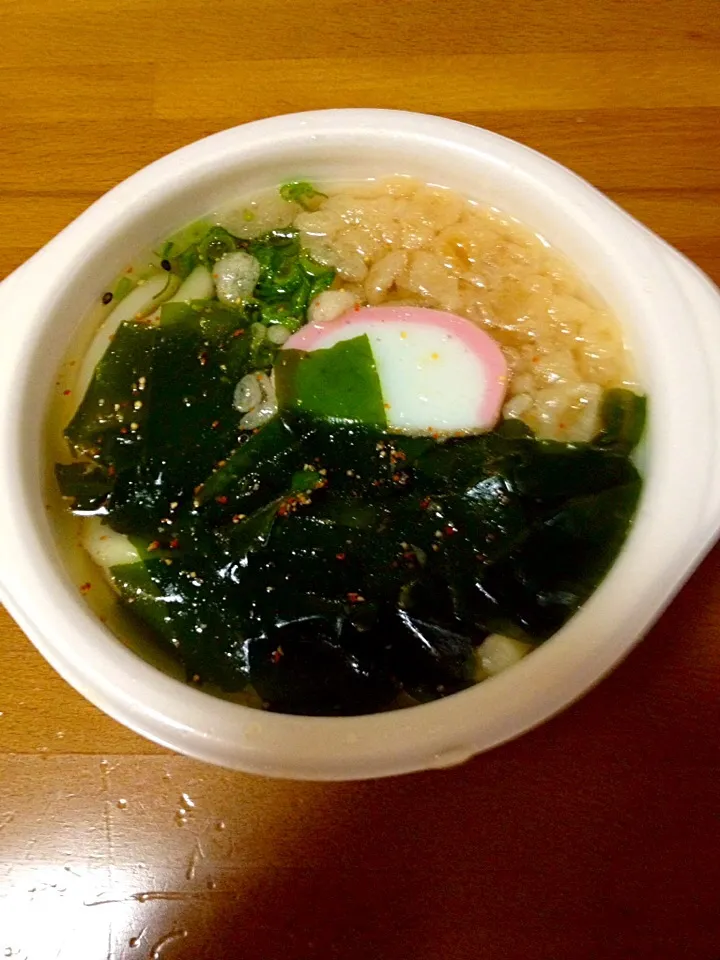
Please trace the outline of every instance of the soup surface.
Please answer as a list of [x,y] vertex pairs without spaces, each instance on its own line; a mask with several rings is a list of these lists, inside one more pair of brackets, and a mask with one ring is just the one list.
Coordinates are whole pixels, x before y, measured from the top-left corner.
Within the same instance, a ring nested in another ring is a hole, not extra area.
[[57,516],[80,587],[113,631],[148,659],[219,695],[289,713],[350,714],[410,705],[458,691],[511,665],[563,625],[603,578],[621,548],[642,486],[631,456],[643,429],[645,400],[637,391],[619,323],[563,256],[513,218],[441,188],[395,177],[385,181],[315,186],[299,181],[238,202],[184,229],[132,264],[109,288],[100,292],[93,340],[62,369],[49,432],[55,479],[64,506]]

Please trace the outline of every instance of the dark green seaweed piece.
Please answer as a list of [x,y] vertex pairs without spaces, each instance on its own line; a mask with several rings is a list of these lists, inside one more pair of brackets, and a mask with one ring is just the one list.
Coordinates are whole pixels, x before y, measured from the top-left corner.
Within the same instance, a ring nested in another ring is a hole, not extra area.
[[547,501],[597,493],[614,486],[619,486],[634,481],[638,471],[625,455],[595,448],[586,444],[567,444],[554,441],[535,441],[528,444],[526,456],[518,457],[509,472],[513,489],[523,496],[540,500]]
[[239,356],[237,362],[230,360],[230,352],[242,338],[233,336],[233,324],[227,321],[227,312],[216,306],[206,308],[209,312],[197,311],[186,305],[185,313],[156,329],[152,367],[145,380],[141,412],[145,411],[143,437],[145,441],[132,468],[119,472],[109,504],[109,521],[114,528],[126,532],[136,528],[147,530],[170,517],[172,503],[184,502],[191,498],[199,477],[206,477],[237,443],[239,417],[232,404],[237,376],[247,371]]
[[[225,463],[207,478],[197,489],[196,498],[200,506],[214,502],[230,508],[222,513],[247,513],[252,511],[254,502],[265,503],[269,497],[273,499],[286,488],[293,473],[301,462],[300,441],[291,427],[279,418],[274,418],[254,434],[245,434],[243,442],[226,458]],[[223,497],[227,497],[226,503],[222,504]]]
[[388,654],[391,671],[406,692],[418,700],[425,701],[452,694],[473,684],[475,663],[473,641],[465,625],[448,621],[439,622],[414,616],[406,610],[399,609],[393,621],[388,624]]
[[475,436],[452,439],[442,443],[433,443],[418,459],[416,468],[431,488],[437,490],[448,489],[458,493],[468,490],[489,476],[498,476],[508,479],[512,476],[516,464],[531,454],[535,442],[525,438],[507,437],[500,433],[494,432]]
[[272,501],[240,521],[232,524],[219,534],[219,539],[223,546],[224,551],[236,562],[243,562],[250,552],[254,550],[260,550],[266,546],[272,531],[282,499]]
[[59,489],[63,497],[73,500],[72,511],[86,516],[104,512],[104,505],[113,486],[113,480],[105,469],[94,463],[86,461],[78,461],[68,464],[55,464],[55,474]]
[[248,370],[250,339],[244,327],[238,327],[238,315],[213,301],[198,301],[191,304],[173,303],[163,307],[160,326],[123,324],[97,367],[92,383],[66,433],[75,453],[93,457],[116,477],[107,506],[110,525],[123,532],[151,531],[172,515],[170,504],[189,501],[199,478],[207,477],[237,444],[239,416],[233,405],[234,385]]
[[220,579],[212,576],[199,564],[181,564],[176,561],[168,565],[160,559],[145,562],[115,566],[111,570],[111,577],[126,605],[133,613],[154,629],[165,644],[183,662],[189,679],[198,678],[197,682],[214,682],[229,691],[242,689],[247,683],[249,672],[247,653],[247,619],[241,619],[228,601],[226,589]]
[[333,422],[300,418],[295,428],[302,438],[305,461],[326,470],[329,487],[334,491],[374,500],[386,496],[409,491],[413,477],[412,466],[420,455],[437,444],[432,438],[388,434],[383,428],[362,423],[340,424]]
[[135,465],[146,440],[145,429],[149,406],[142,402],[144,384],[150,376],[158,330],[141,323],[123,323],[117,330],[110,346],[98,364],[81,404],[66,429],[65,434],[72,452],[79,457],[85,456],[96,460],[105,467],[118,471]]
[[482,580],[483,599],[491,598],[507,618],[515,622],[532,637],[543,640],[555,633],[590,595],[610,568],[625,539],[638,502],[641,486],[640,479],[587,496],[574,498],[530,529],[525,539],[501,562],[489,568]]
[[495,429],[494,433],[498,436],[510,439],[534,439],[535,435],[531,428],[520,419],[513,418],[509,418],[501,421]]
[[253,687],[272,710],[294,714],[315,715],[358,714],[374,712],[389,705],[399,691],[383,661],[382,650],[369,643],[367,635],[359,632],[346,622],[321,618],[314,618],[291,623],[279,628],[269,637],[255,641],[249,648],[250,670]]
[[463,438],[436,445],[418,460],[417,469],[434,484],[446,483],[453,491],[470,490],[477,480],[491,476],[503,477],[509,489],[525,497],[540,500],[561,499],[600,491],[612,486],[625,484],[635,479],[637,471],[624,453],[598,449],[588,444],[571,444],[554,441],[535,440],[525,436],[511,436],[503,429],[477,437]]
[[600,412],[602,427],[592,441],[594,445],[606,449],[610,449],[620,453],[630,453],[638,444],[644,431],[647,409],[647,397],[622,388],[616,388],[605,391]]

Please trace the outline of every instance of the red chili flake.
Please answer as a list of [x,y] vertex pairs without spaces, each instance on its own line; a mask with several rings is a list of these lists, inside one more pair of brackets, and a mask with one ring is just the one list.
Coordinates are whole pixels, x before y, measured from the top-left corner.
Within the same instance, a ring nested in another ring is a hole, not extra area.
[[241,328],[234,330],[232,336],[235,338],[241,336],[246,331],[242,328]]
[[564,430],[566,429],[566,427],[565,423],[561,422],[560,424],[559,422],[559,429]]
[[160,548],[160,542],[157,540],[150,542],[147,547],[147,551],[150,552],[154,551]]
[[445,536],[452,536],[458,532],[457,529],[450,525],[446,525],[443,531]]
[[535,363],[539,363],[540,359],[540,357],[539,356],[535,356],[532,358],[532,362]]
[[67,389],[63,391],[63,396],[70,396],[72,391],[69,389]]
[[202,352],[199,356],[198,358],[201,365],[201,366],[205,366],[206,365],[208,360],[208,356],[207,352]]
[[212,429],[216,429],[220,424],[220,420],[216,420],[212,422],[211,427]]
[[278,664],[284,653],[281,646],[280,646],[271,653],[271,661],[274,665]]
[[364,602],[364,598],[359,594],[355,592],[349,592],[346,594],[348,602],[353,603]]
[[229,498],[225,495],[219,495],[215,497],[215,499],[219,504],[223,505],[227,504]]
[[419,502],[419,507],[423,510],[427,510],[429,507],[431,502],[430,498],[426,497]]
[[108,469],[108,476],[112,477],[116,475],[116,469],[112,464]]
[[179,541],[177,538],[173,538],[175,539],[171,540],[169,545],[171,549],[178,549],[180,545]]
[[85,593],[91,589],[92,585],[89,581],[80,585],[80,589],[81,593]]
[[124,426],[122,428],[121,426],[120,433],[123,434],[127,434],[128,432],[128,428]]
[[346,559],[346,554],[341,552],[341,553],[336,554],[336,559],[341,561]]
[[354,306],[354,310],[355,312],[359,312],[361,308],[360,309],[360,305],[356,303]]

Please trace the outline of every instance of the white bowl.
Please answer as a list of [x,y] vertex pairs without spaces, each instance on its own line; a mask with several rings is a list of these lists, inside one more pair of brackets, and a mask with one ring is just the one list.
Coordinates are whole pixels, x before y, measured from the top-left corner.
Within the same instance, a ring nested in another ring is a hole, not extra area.
[[[0,359],[0,584],[4,603],[40,651],[70,684],[109,715],[155,741],[208,762],[268,775],[314,779],[368,778],[454,764],[517,735],[549,717],[583,693],[625,655],[651,625],[714,541],[720,525],[720,467],[716,438],[720,432],[720,293],[699,270],[577,176],[534,151],[484,130],[436,117],[382,110],[334,110],[277,117],[228,130],[188,146],[147,167],[109,192],[0,285],[2,344]],[[91,612],[65,570],[43,503],[42,428],[49,392],[62,356],[99,293],[134,253],[237,194],[300,176],[316,179],[365,177],[405,172],[499,206],[536,229],[570,257],[622,319],[650,399],[644,492],[632,532],[612,571],[579,613],[552,639],[512,669],[452,697],[402,711],[350,718],[311,718],[265,713],[216,699],[163,674],[123,646]]]

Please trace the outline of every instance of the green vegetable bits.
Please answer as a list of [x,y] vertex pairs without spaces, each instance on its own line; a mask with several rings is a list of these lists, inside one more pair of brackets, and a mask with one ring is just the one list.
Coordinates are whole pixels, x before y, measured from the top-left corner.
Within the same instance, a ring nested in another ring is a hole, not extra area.
[[[242,312],[248,323],[259,322],[267,326],[282,324],[291,332],[299,328],[306,320],[308,305],[313,298],[332,284],[336,271],[317,262],[301,247],[298,232],[292,228],[272,231],[264,236],[251,240],[238,239],[225,229],[199,221],[179,233],[162,245],[156,254],[161,261],[167,264],[183,280],[200,264],[210,268],[226,254],[243,249],[260,263],[260,277],[253,294],[242,306]],[[264,355],[265,367],[272,357]]]

